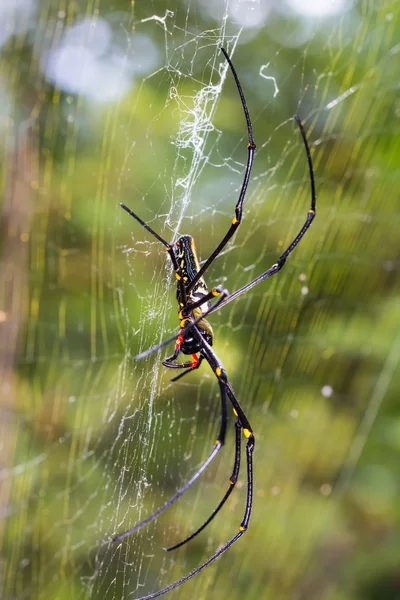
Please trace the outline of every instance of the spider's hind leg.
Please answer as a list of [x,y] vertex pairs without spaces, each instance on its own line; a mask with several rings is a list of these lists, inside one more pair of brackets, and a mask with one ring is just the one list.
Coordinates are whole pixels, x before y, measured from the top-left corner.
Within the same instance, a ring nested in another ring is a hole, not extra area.
[[[223,383],[219,381],[221,406],[221,419],[216,440],[211,451],[208,456],[201,464],[189,480],[170,498],[160,507],[146,518],[128,530],[115,536],[112,541],[120,541],[143,527],[152,521],[161,514],[186,492],[200,476],[204,472],[223,446],[225,441],[227,426],[227,393]],[[201,337],[201,335],[198,331],[196,336]]]

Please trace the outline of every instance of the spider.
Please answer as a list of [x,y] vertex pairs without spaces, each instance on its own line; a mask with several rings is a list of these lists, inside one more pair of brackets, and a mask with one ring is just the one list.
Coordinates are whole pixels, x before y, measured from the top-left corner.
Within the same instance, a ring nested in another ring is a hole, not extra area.
[[[200,533],[214,518],[223,506],[233,490],[238,479],[241,454],[241,433],[246,438],[247,482],[247,493],[244,514],[237,533],[206,561],[182,578],[158,591],[138,600],[151,600],[181,585],[211,564],[231,547],[248,529],[252,509],[253,491],[253,455],[255,439],[251,425],[235,394],[222,363],[212,348],[214,336],[212,327],[205,318],[240,296],[258,284],[279,272],[289,256],[308,230],[316,214],[316,198],[313,168],[309,147],[304,129],[299,117],[295,115],[306,152],[311,186],[311,204],[305,223],[291,243],[272,266],[252,281],[230,295],[226,289],[219,285],[209,291],[203,276],[237,230],[242,220],[242,211],[256,149],[250,117],[242,88],[235,69],[225,49],[221,48],[234,78],[241,102],[247,126],[248,142],[248,155],[243,181],[235,209],[235,215],[225,236],[201,267],[198,261],[193,237],[184,234],[174,243],[167,242],[128,207],[121,203],[121,207],[126,211],[166,248],[172,263],[177,283],[177,299],[179,306],[180,329],[177,334],[158,345],[138,355],[136,359],[144,358],[175,340],[174,353],[162,362],[165,367],[184,370],[170,381],[175,381],[200,367],[203,360],[208,363],[218,382],[221,402],[221,420],[217,439],[209,455],[188,481],[168,500],[152,514],[130,529],[114,537],[112,541],[119,541],[137,531],[157,517],[169,507],[190,488],[215,457],[224,444],[227,427],[227,397],[231,403],[235,417],[235,428],[236,438],[234,464],[228,488],[220,502],[205,522],[188,537],[166,549],[170,551],[184,545]],[[191,361],[177,362],[179,354],[191,355]]]

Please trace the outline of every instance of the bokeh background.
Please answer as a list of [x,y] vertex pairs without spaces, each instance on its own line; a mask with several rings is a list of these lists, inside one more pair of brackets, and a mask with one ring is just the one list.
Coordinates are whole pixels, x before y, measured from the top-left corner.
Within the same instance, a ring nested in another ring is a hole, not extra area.
[[297,112],[304,122],[314,161],[318,201],[316,221],[281,273],[212,316],[216,348],[256,434],[254,510],[249,531],[225,555],[192,580],[168,595],[170,599],[389,600],[400,598],[400,452],[399,367],[400,97],[399,93],[400,1],[236,0],[0,0],[0,141],[1,213],[0,278],[1,526],[0,595],[2,599],[133,599],[161,589],[203,562],[236,532],[242,518],[246,489],[245,471],[223,511],[203,533],[186,546],[168,555],[162,548],[187,536],[209,515],[226,490],[233,460],[233,416],[225,449],[198,482],[158,520],[118,545],[109,540],[160,506],[189,477],[211,449],[219,424],[218,386],[207,365],[174,385],[160,362],[170,348],[137,362],[132,357],[173,333],[177,326],[174,280],[164,249],[118,206],[122,200],[170,241],[183,233],[194,233],[201,260],[207,258],[230,226],[247,155],[245,121],[233,79],[218,48],[223,42],[237,69],[252,117],[257,151],[242,224],[234,240],[208,271],[207,281],[235,290],[268,268],[304,222],[311,198],[305,153],[293,116]]

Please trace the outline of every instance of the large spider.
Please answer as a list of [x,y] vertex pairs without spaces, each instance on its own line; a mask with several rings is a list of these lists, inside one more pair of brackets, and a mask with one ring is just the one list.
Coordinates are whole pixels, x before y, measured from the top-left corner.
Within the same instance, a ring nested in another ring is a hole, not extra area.
[[[303,226],[288,247],[279,257],[276,263],[252,281],[231,294],[221,286],[216,286],[209,292],[203,276],[210,266],[232,237],[241,223],[243,205],[248,185],[256,147],[253,137],[252,126],[246,102],[237,74],[225,49],[221,48],[232,72],[237,87],[247,124],[248,142],[248,157],[243,181],[235,210],[235,214],[228,231],[207,260],[200,266],[197,257],[193,238],[189,235],[183,235],[174,243],[167,242],[146,223],[124,204],[120,205],[149,232],[164,245],[171,259],[177,281],[177,298],[179,306],[180,329],[177,334],[157,346],[138,355],[136,359],[145,357],[175,340],[175,349],[172,355],[165,359],[162,364],[168,368],[185,370],[171,380],[173,381],[198,368],[203,360],[207,361],[217,379],[220,391],[221,405],[221,421],[217,438],[211,453],[189,480],[167,501],[151,515],[127,531],[115,537],[113,541],[121,540],[135,532],[157,517],[177,500],[195,481],[208,466],[224,444],[227,427],[227,396],[231,404],[235,417],[236,446],[234,464],[227,491],[218,505],[206,521],[195,531],[184,540],[168,548],[169,551],[178,548],[198,535],[218,513],[229,497],[237,481],[240,467],[241,439],[242,431],[247,441],[246,448],[247,470],[247,495],[244,515],[238,532],[215,553],[198,567],[179,580],[156,592],[139,599],[148,600],[161,595],[181,585],[212,563],[241,537],[248,528],[252,509],[253,487],[253,453],[255,442],[253,431],[229,381],[226,371],[213,349],[213,331],[206,317],[240,296],[261,282],[280,271],[291,253],[306,233],[316,214],[316,193],[311,155],[303,126],[298,115],[294,116],[304,143],[307,157],[311,187],[311,206]],[[191,356],[191,360],[181,363],[176,361],[180,353]],[[211,305],[212,298],[218,298],[215,303]]]

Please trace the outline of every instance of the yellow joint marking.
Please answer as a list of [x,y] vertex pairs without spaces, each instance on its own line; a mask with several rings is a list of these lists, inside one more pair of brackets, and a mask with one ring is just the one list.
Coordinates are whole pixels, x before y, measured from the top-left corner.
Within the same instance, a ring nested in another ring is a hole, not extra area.
[[214,296],[218,296],[222,293],[220,292],[214,288],[212,290],[212,295]]
[[180,303],[180,307],[182,307],[183,309],[184,305],[183,303],[182,303]]
[[215,445],[219,445],[221,443],[219,439],[217,439],[215,443]]
[[251,435],[252,434],[250,430],[246,428],[245,429],[244,427],[243,432],[246,438],[249,438]]
[[233,485],[235,484],[235,482],[231,480],[230,479],[230,484]]
[[179,280],[177,281],[181,280],[181,276],[177,273],[175,275],[177,280]]
[[180,264],[180,267],[183,268],[185,263],[185,262],[183,259]]
[[184,277],[183,280],[185,282],[189,281],[188,280],[188,277]]
[[233,408],[233,412],[236,417],[238,416],[238,414],[236,410],[234,409],[236,408]]
[[315,211],[311,209],[309,210],[309,214],[313,214],[311,215],[315,214]]
[[220,377],[222,373],[222,371],[220,367],[217,367],[215,372],[218,378],[219,377]]
[[182,319],[180,322],[180,326],[181,328],[185,327],[185,326],[187,319]]
[[167,246],[165,246],[166,251],[169,251],[169,247]]
[[182,311],[179,311],[178,313],[178,317],[179,319],[183,319]]
[[233,226],[234,225],[238,223],[238,220],[235,216],[232,221]]
[[242,526],[240,526],[239,530],[241,531],[245,531],[245,528]]

